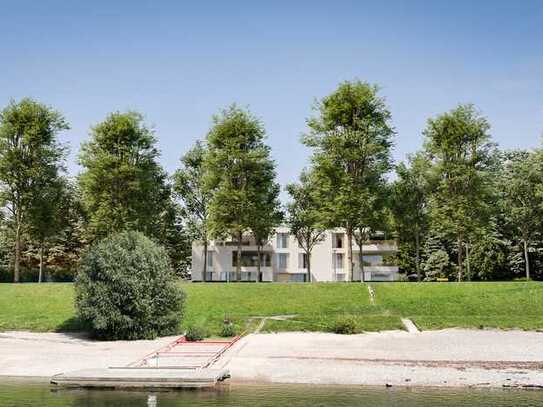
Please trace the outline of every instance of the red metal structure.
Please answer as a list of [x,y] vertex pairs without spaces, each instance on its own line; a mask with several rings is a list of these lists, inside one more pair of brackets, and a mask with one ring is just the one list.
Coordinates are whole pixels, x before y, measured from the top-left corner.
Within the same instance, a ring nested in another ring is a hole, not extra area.
[[237,336],[229,340],[215,340],[189,341],[183,336],[164,347],[145,356],[141,359],[126,366],[126,368],[150,368],[173,369],[201,369],[209,367],[214,363],[231,347],[243,336]]

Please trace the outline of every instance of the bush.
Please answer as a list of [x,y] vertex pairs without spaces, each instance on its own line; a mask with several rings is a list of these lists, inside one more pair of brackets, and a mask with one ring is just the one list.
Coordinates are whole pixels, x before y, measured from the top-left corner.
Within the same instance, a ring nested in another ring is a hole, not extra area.
[[140,233],[131,231],[118,234],[100,241],[85,252],[81,259],[80,269],[75,279],[76,299],[76,308],[78,316],[90,329],[94,336],[103,339],[149,339],[158,336],[176,333],[183,315],[185,293],[176,285],[176,278],[171,268],[165,250]]
[[205,329],[199,326],[194,325],[196,326],[189,326],[185,334],[185,339],[188,341],[200,341],[204,339],[206,335]]
[[337,319],[334,324],[333,331],[338,334],[353,334],[357,332],[357,326],[356,322],[354,318],[349,316],[345,316]]
[[423,270],[426,276],[425,281],[432,281],[438,278],[447,278],[451,271],[451,264],[448,253],[444,250],[439,249],[431,253],[428,258],[423,264]]
[[220,335],[222,337],[233,337],[237,335],[237,329],[235,325],[230,321],[225,321],[222,328]]

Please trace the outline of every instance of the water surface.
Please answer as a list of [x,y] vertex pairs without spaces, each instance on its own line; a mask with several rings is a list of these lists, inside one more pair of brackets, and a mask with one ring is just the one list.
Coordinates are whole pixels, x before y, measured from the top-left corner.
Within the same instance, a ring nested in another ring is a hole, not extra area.
[[50,385],[24,382],[7,382],[0,385],[0,407],[25,406],[63,407],[68,406],[101,407],[129,407],[226,406],[262,406],[287,407],[309,406],[313,407],[326,406],[368,406],[372,407],[391,406],[413,407],[448,406],[477,407],[526,406],[543,406],[543,391],[531,390],[485,389],[434,389],[412,388],[376,388],[345,386],[257,385],[225,385],[213,390],[160,392],[99,390],[72,390],[60,389]]

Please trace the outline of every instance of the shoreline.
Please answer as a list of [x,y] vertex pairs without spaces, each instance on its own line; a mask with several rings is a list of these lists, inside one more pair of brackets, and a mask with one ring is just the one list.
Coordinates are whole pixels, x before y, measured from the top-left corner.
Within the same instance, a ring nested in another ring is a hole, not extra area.
[[[427,390],[433,391],[446,390],[450,391],[475,390],[514,391],[543,391],[543,386],[496,386],[474,385],[451,385],[447,386],[433,385],[410,384],[400,385],[388,385],[366,384],[355,385],[349,384],[329,384],[274,382],[249,380],[235,380],[229,379],[225,382],[219,383],[215,387],[201,388],[129,388],[119,388],[115,389],[94,387],[84,389],[95,391],[105,390],[127,392],[140,392],[151,393],[192,391],[205,392],[221,391],[227,388],[250,387],[262,388],[267,386],[272,387],[279,387],[283,386],[287,387],[344,388],[354,388],[380,390],[384,389]],[[50,378],[46,377],[22,376],[8,376],[0,375],[0,387],[14,385],[49,386],[55,390],[56,385],[50,383]],[[73,388],[64,388],[67,390],[73,390]]]
[[[307,333],[295,332],[268,334],[251,334],[243,338],[217,361],[214,366],[230,370],[231,377],[222,385],[307,385],[436,388],[494,388],[543,389],[543,332],[515,331],[446,329],[447,330],[410,333],[403,331],[390,331],[345,336],[325,333]],[[78,334],[15,332],[2,332],[0,336],[0,377],[11,382],[48,383],[51,376],[57,373],[87,368],[124,365],[172,341],[173,336],[154,340],[101,342],[89,340]]]
[[[195,391],[202,391],[206,392],[224,389],[230,387],[265,387],[290,386],[344,388],[390,389],[395,388],[419,390],[467,390],[471,389],[476,390],[531,391],[543,391],[543,385],[535,385],[531,384],[521,385],[516,385],[494,386],[488,383],[470,384],[430,385],[426,385],[418,383],[392,384],[388,383],[384,384],[358,384],[324,383],[288,382],[280,382],[260,381],[252,379],[228,379],[227,381],[218,383],[216,387],[208,388],[191,388],[187,389],[173,388],[122,388],[114,389],[115,391],[138,392],[156,392]],[[41,376],[20,376],[0,375],[0,386],[5,385],[46,385],[55,388],[55,385],[50,382],[51,377]],[[88,388],[88,390],[100,390],[103,388],[98,387]],[[105,386],[105,389],[111,390]]]

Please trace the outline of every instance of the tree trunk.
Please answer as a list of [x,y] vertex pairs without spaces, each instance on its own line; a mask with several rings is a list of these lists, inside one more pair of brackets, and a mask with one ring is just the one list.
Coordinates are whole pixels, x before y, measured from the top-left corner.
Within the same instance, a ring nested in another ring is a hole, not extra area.
[[347,281],[352,281],[353,277],[353,250],[352,245],[353,247],[352,241],[353,233],[352,229],[349,225],[347,228],[347,252],[348,272]]
[[205,282],[207,281],[206,275],[207,273],[207,258],[208,246],[208,242],[206,238],[204,241],[204,255],[203,270],[202,281]]
[[463,249],[462,247],[463,243],[461,238],[458,238],[458,272],[457,281],[460,282],[462,281],[463,267]]
[[39,255],[39,272],[38,283],[41,283],[42,281],[44,268],[43,255],[44,250],[43,245],[44,244],[40,244]]
[[257,276],[256,281],[258,282],[262,282],[261,263],[261,247],[260,242],[258,242],[257,247]]
[[20,279],[20,269],[21,247],[21,241],[20,224],[17,220],[18,223],[16,227],[15,244],[15,252],[14,275],[14,283],[18,283]]
[[420,263],[420,238],[419,233],[417,230],[415,234],[416,252],[416,265],[417,281],[421,283]]
[[469,247],[469,243],[467,243],[466,246],[466,254],[467,278],[468,281],[471,281],[471,272],[470,265],[469,252],[470,248]]
[[307,281],[310,282],[312,281],[311,274],[311,262],[310,258],[311,256],[311,252],[306,252],[307,260]]
[[236,273],[236,281],[241,281],[241,267],[242,247],[242,233],[241,230],[238,234],[237,258]]
[[529,257],[528,252],[527,243],[526,239],[523,240],[524,246],[525,265],[526,277],[527,278],[525,279],[530,280],[530,274]]
[[360,245],[359,248],[359,260],[360,276],[360,280],[361,282],[365,282],[364,268],[363,259],[363,245]]

